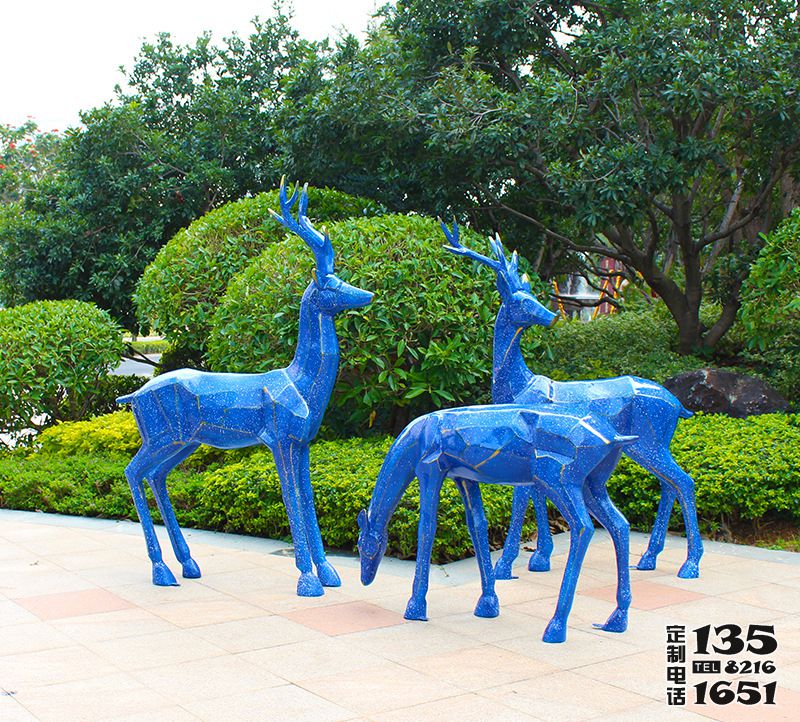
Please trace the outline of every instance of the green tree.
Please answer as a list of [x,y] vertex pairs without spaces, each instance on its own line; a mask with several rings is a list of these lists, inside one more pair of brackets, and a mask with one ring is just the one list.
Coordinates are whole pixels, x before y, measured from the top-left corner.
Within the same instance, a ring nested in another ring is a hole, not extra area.
[[166,33],[143,45],[128,76],[130,90],[118,89],[116,101],[82,114],[83,128],[69,131],[54,164],[54,172],[44,176],[18,202],[0,208],[0,292],[6,305],[42,298],[75,298],[94,301],[130,329],[136,328],[136,316],[131,299],[135,282],[160,247],[181,228],[216,206],[275,185],[280,175],[274,160],[278,148],[271,129],[281,80],[297,54],[308,52],[281,12],[265,22],[256,20],[249,38],[229,37],[217,48],[206,35],[186,47],[174,44]]
[[34,121],[30,119],[17,127],[6,124],[0,124],[0,206],[19,200],[27,192],[45,175],[51,170],[53,159],[58,148],[60,140],[57,130],[42,133]]
[[[736,319],[741,286],[762,243],[760,234],[773,228],[788,210],[779,193],[800,158],[800,31],[794,2],[771,0],[756,7],[741,0],[672,0],[534,4],[523,0],[403,0],[384,10],[384,23],[362,50],[338,49],[314,89],[299,104],[315,108],[309,131],[329,140],[314,172],[323,175],[333,133],[357,122],[353,134],[339,133],[344,148],[334,150],[329,167],[337,172],[348,159],[366,159],[368,168],[378,170],[375,197],[392,196],[391,173],[416,179],[400,192],[427,210],[482,213],[481,225],[500,226],[545,271],[561,262],[594,264],[602,255],[621,260],[632,280],[640,278],[663,299],[679,328],[681,352],[714,348]],[[699,311],[704,297],[719,301],[721,312],[709,328],[702,324]],[[309,137],[296,129],[286,139],[293,160]],[[352,100],[337,87],[342,79],[369,94]],[[416,139],[417,152],[406,152]]]

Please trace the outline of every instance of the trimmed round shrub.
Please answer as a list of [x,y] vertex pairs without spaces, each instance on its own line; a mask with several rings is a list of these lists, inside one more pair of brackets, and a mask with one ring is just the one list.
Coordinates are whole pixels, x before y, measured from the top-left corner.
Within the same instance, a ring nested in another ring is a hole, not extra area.
[[[341,278],[376,295],[371,306],[338,314],[336,324],[341,349],[340,372],[325,422],[339,433],[362,433],[369,427],[398,432],[412,416],[440,406],[489,400],[491,381],[491,342],[498,301],[492,273],[445,251],[442,230],[434,219],[411,215],[388,215],[337,222],[329,228]],[[314,256],[302,240],[290,237],[268,248],[231,281],[215,315],[209,345],[209,366],[218,371],[261,372],[287,365],[295,353],[301,295],[311,279]],[[465,230],[464,244],[483,249],[486,241]]]
[[86,415],[102,386],[99,381],[107,375],[109,367],[119,362],[123,351],[122,330],[106,312],[89,303],[71,300],[58,301],[40,301],[0,311],[0,432],[14,435],[17,441],[24,441],[26,429],[38,430],[59,420],[76,420]]
[[[225,291],[229,279],[246,265],[247,261],[271,244],[284,238],[286,229],[271,218],[269,210],[279,210],[279,190],[274,190],[221,206],[198,219],[180,231],[161,249],[140,280],[134,297],[142,325],[166,336],[171,342],[171,353],[183,362],[201,362],[214,309]],[[353,216],[374,215],[381,211],[375,202],[329,189],[308,188],[310,218],[317,223],[329,222]]]

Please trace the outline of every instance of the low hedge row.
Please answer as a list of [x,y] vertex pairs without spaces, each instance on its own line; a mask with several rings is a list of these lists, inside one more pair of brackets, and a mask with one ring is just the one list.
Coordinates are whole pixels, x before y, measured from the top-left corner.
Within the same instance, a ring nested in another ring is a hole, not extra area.
[[[758,519],[767,514],[781,514],[800,521],[800,416],[775,414],[743,419],[699,415],[680,424],[672,446],[677,461],[697,480],[698,513],[706,529],[729,521]],[[18,451],[0,455],[0,506],[71,514],[136,519],[123,471],[138,444],[132,419],[126,411],[91,421],[60,425],[41,434],[41,449],[33,453]],[[212,450],[195,454],[190,464],[173,471],[169,488],[182,525],[277,538],[289,538],[289,529],[281,497],[279,480],[269,450],[258,449],[224,454]],[[392,438],[390,437],[321,441],[312,446],[311,471],[320,525],[326,545],[353,551],[357,538],[356,513],[367,506],[381,464]],[[623,459],[609,484],[611,496],[636,529],[649,530],[653,521],[660,491],[656,479],[628,460]],[[463,557],[472,552],[461,502],[454,485],[447,483],[442,492],[434,557],[438,563]],[[396,511],[390,530],[389,553],[406,559],[415,555],[419,499],[416,483],[409,488]],[[503,542],[510,512],[510,487],[486,486],[482,488],[493,545]],[[675,529],[683,526],[678,514],[672,516]]]

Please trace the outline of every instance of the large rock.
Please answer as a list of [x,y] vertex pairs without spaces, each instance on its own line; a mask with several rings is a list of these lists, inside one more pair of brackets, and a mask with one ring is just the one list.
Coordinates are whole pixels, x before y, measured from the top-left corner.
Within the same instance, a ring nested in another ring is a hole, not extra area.
[[759,378],[714,368],[709,368],[680,374],[665,381],[664,386],[677,397],[688,410],[725,414],[739,419],[752,415],[776,412],[786,412],[789,408],[789,403],[768,384]]

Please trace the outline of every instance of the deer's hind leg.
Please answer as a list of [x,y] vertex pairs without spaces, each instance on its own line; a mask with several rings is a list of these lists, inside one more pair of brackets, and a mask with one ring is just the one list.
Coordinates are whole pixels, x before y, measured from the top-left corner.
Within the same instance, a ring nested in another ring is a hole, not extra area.
[[530,497],[529,488],[516,485],[513,489],[511,518],[502,553],[494,568],[495,579],[513,579],[512,567],[519,553],[522,528]]
[[703,545],[697,518],[695,486],[693,478],[678,465],[667,447],[663,446],[653,449],[649,449],[640,454],[634,446],[626,450],[629,456],[646,469],[658,477],[662,488],[662,493],[657,515],[648,546],[636,568],[648,570],[655,568],[657,555],[663,550],[669,521],[676,496],[680,504],[685,526],[687,539],[687,558],[678,573],[680,578],[695,578],[699,576],[699,565],[703,552]]
[[182,577],[187,578],[199,578],[201,574],[199,567],[191,556],[190,551],[178,523],[166,486],[166,478],[169,472],[194,452],[201,444],[194,443],[184,447],[157,467],[148,478],[148,480],[169,536],[176,557],[182,566]]
[[495,579],[491,562],[491,555],[488,540],[488,525],[481,495],[479,483],[473,481],[455,478],[454,481],[464,504],[467,524],[473,543],[480,571],[482,587],[482,594],[477,604],[474,612],[475,616],[489,618],[499,616],[499,601],[495,592],[494,583]]
[[300,470],[301,474],[300,497],[310,549],[313,561],[316,567],[318,577],[322,585],[328,587],[341,587],[341,580],[335,569],[326,557],[319,527],[313,496],[313,489],[310,478],[309,457],[309,446],[300,447]]
[[161,550],[145,495],[144,484],[144,479],[151,474],[163,463],[168,452],[163,448],[151,448],[144,444],[128,465],[125,472],[131,491],[134,503],[144,534],[148,553],[152,566],[152,583],[159,586],[177,586],[178,582],[163,560]]

